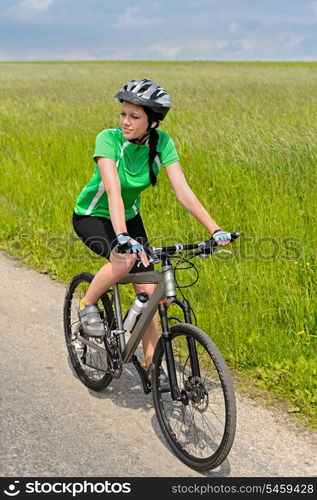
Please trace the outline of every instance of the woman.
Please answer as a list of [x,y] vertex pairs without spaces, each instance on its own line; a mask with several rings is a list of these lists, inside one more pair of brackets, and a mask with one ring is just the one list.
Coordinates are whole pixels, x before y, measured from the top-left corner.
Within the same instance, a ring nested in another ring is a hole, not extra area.
[[[95,252],[109,260],[97,273],[90,285],[86,295],[81,302],[79,315],[84,333],[90,336],[98,337],[105,334],[102,321],[96,304],[101,295],[123,276],[129,272],[141,272],[153,270],[153,265],[149,263],[143,246],[147,243],[147,237],[139,211],[140,207],[140,192],[151,185],[154,186],[161,166],[163,166],[178,200],[207,230],[220,246],[227,244],[230,239],[230,233],[224,232],[209,215],[188,185],[183,173],[173,141],[166,132],[157,129],[159,122],[164,119],[171,106],[171,99],[167,92],[155,82],[147,79],[128,81],[115,96],[121,103],[120,127],[103,131],[97,136],[94,154],[95,168],[92,178],[82,191],[77,199],[73,221],[75,231],[85,244]],[[146,367],[151,368],[151,361],[158,338],[157,314],[149,326],[142,340]],[[134,284],[135,293],[145,292],[150,296],[154,290],[154,284]],[[120,249],[120,255],[114,249],[116,244]]]

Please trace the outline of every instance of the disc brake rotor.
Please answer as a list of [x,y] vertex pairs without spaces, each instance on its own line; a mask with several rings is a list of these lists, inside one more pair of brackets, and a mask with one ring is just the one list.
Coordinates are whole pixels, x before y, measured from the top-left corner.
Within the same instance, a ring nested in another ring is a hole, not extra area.
[[206,411],[208,407],[209,403],[209,396],[204,383],[200,377],[191,377],[186,381],[185,385],[188,399],[191,405],[200,412],[202,413]]

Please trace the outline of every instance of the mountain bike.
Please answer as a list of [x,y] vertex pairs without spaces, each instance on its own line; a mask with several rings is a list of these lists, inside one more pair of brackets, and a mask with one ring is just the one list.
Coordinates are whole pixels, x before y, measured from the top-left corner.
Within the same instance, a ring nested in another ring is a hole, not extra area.
[[[236,424],[236,407],[234,390],[230,374],[223,357],[209,335],[192,323],[193,309],[181,290],[176,277],[177,272],[190,267],[196,270],[198,281],[199,273],[192,259],[223,252],[231,252],[216,246],[214,239],[191,244],[180,244],[158,247],[146,247],[150,262],[161,265],[158,270],[128,274],[101,296],[98,305],[104,322],[105,336],[97,338],[88,337],[83,334],[78,315],[79,303],[93,278],[92,274],[84,272],[75,275],[67,287],[64,306],[64,330],[67,347],[71,363],[79,379],[89,388],[98,391],[105,389],[113,379],[120,378],[124,365],[132,362],[140,377],[144,393],[152,393],[155,412],[161,429],[172,451],[186,465],[198,471],[206,471],[217,467],[226,459],[234,440]],[[119,287],[132,283],[156,283],[155,289],[130,332],[125,331]],[[153,371],[151,381],[135,353],[143,335],[157,310],[160,316],[161,334],[153,356]],[[169,387],[161,388],[161,369],[168,375]],[[168,315],[171,307],[180,311],[181,317]],[[239,236],[237,232],[231,234],[231,242]],[[182,298],[177,298],[177,290],[181,291]]]

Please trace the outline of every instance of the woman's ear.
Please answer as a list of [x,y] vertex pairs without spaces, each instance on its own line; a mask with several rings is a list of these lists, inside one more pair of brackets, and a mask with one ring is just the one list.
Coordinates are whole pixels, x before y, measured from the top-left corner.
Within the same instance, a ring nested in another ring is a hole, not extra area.
[[151,125],[151,129],[154,128],[156,128],[158,124],[158,123],[159,122],[153,121]]

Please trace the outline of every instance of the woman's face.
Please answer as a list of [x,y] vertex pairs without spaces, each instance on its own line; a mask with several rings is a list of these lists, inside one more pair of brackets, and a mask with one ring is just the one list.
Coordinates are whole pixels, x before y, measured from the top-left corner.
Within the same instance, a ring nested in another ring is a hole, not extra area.
[[[125,101],[124,100],[121,104],[120,120],[119,121],[120,125],[122,128],[123,136],[128,140],[136,139],[141,138],[147,133],[148,127],[148,118],[142,106],[138,105]],[[150,127],[154,127],[156,123],[154,121]]]

